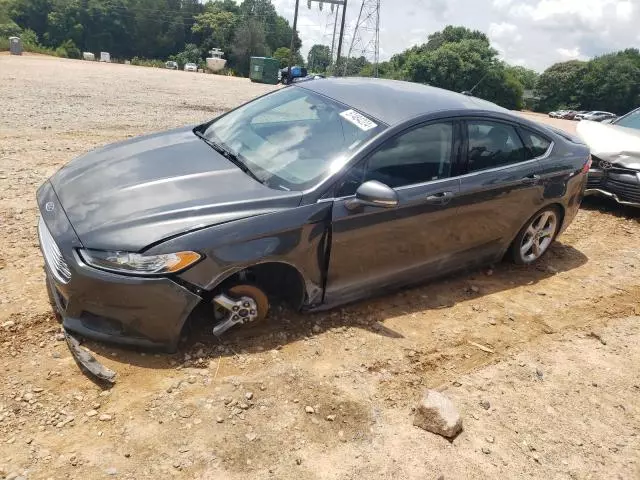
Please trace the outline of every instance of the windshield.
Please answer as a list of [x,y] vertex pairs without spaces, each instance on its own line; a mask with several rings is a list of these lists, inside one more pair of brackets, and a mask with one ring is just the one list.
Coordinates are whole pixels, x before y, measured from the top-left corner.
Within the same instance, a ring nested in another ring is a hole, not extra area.
[[359,146],[383,129],[376,122],[345,106],[303,88],[288,87],[260,98],[241,107],[216,120],[203,131],[204,137],[229,149],[263,182],[270,187],[298,191],[311,187],[324,178],[340,170],[350,156]]
[[614,122],[615,125],[629,128],[640,129],[640,109],[637,109],[620,118]]

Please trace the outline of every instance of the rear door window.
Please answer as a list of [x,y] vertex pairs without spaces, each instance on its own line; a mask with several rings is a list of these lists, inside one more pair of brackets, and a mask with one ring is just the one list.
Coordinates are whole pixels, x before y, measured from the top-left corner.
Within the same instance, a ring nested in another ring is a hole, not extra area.
[[468,141],[468,172],[480,171],[520,162],[526,160],[528,156],[527,151],[514,126],[505,123],[481,120],[467,121]]

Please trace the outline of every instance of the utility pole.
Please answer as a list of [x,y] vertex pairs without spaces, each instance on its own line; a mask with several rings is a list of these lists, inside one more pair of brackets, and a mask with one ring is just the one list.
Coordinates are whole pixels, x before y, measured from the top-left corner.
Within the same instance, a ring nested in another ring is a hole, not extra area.
[[[308,7],[311,8],[311,3],[314,2],[319,3],[321,10],[324,3],[331,4],[332,12],[334,5],[338,6],[338,10],[336,13],[336,17],[334,27],[334,32],[331,53],[333,59],[333,53],[335,42],[335,37],[339,8],[341,5],[343,9],[342,14],[342,18],[337,54],[336,67],[339,62],[341,54],[345,26],[347,3],[348,0],[307,0]],[[291,55],[289,61],[289,80],[291,80],[291,66],[293,54],[294,40],[296,32],[299,0],[296,0],[294,16],[293,31],[294,31],[291,44]]]
[[377,79],[379,76],[379,64],[380,42],[380,6],[381,0],[377,0],[377,8],[376,23],[375,44],[374,49],[375,47],[374,62],[374,75]]
[[290,49],[290,54],[288,64],[288,83],[290,83],[292,79],[291,74],[295,42],[297,31],[297,24],[299,5],[299,0],[296,0],[295,7],[293,26],[293,30]]
[[347,0],[344,0],[343,9],[343,13],[342,17],[340,33],[338,45],[336,64],[336,72],[339,72],[339,65],[341,54],[344,32],[346,16],[347,4]]
[[333,63],[334,54],[335,50],[335,43],[337,30],[337,26],[339,13],[339,6],[336,10],[333,33],[331,51],[331,62],[329,63]]
[[347,57],[345,61],[344,70],[344,76],[348,75],[347,74],[348,63],[352,53],[355,41],[356,41],[358,30],[362,16],[362,14],[365,4],[365,0],[363,0],[356,23],[356,26]]

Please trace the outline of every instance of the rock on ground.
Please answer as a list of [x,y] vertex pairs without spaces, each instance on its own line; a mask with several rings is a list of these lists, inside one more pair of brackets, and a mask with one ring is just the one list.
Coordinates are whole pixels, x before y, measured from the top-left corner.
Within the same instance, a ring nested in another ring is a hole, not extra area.
[[421,400],[417,406],[413,424],[427,431],[449,438],[453,438],[462,431],[462,420],[456,407],[445,395],[434,390],[426,390]]

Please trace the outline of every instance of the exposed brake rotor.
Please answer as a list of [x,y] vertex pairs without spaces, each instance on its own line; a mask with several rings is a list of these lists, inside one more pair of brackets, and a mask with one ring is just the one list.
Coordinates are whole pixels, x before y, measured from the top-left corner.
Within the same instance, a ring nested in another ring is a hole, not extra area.
[[268,297],[260,288],[253,285],[244,284],[235,286],[223,293],[218,295],[213,299],[215,320],[219,321],[213,329],[214,335],[219,336],[234,326],[238,325],[253,324],[259,323],[266,318],[269,306]]

